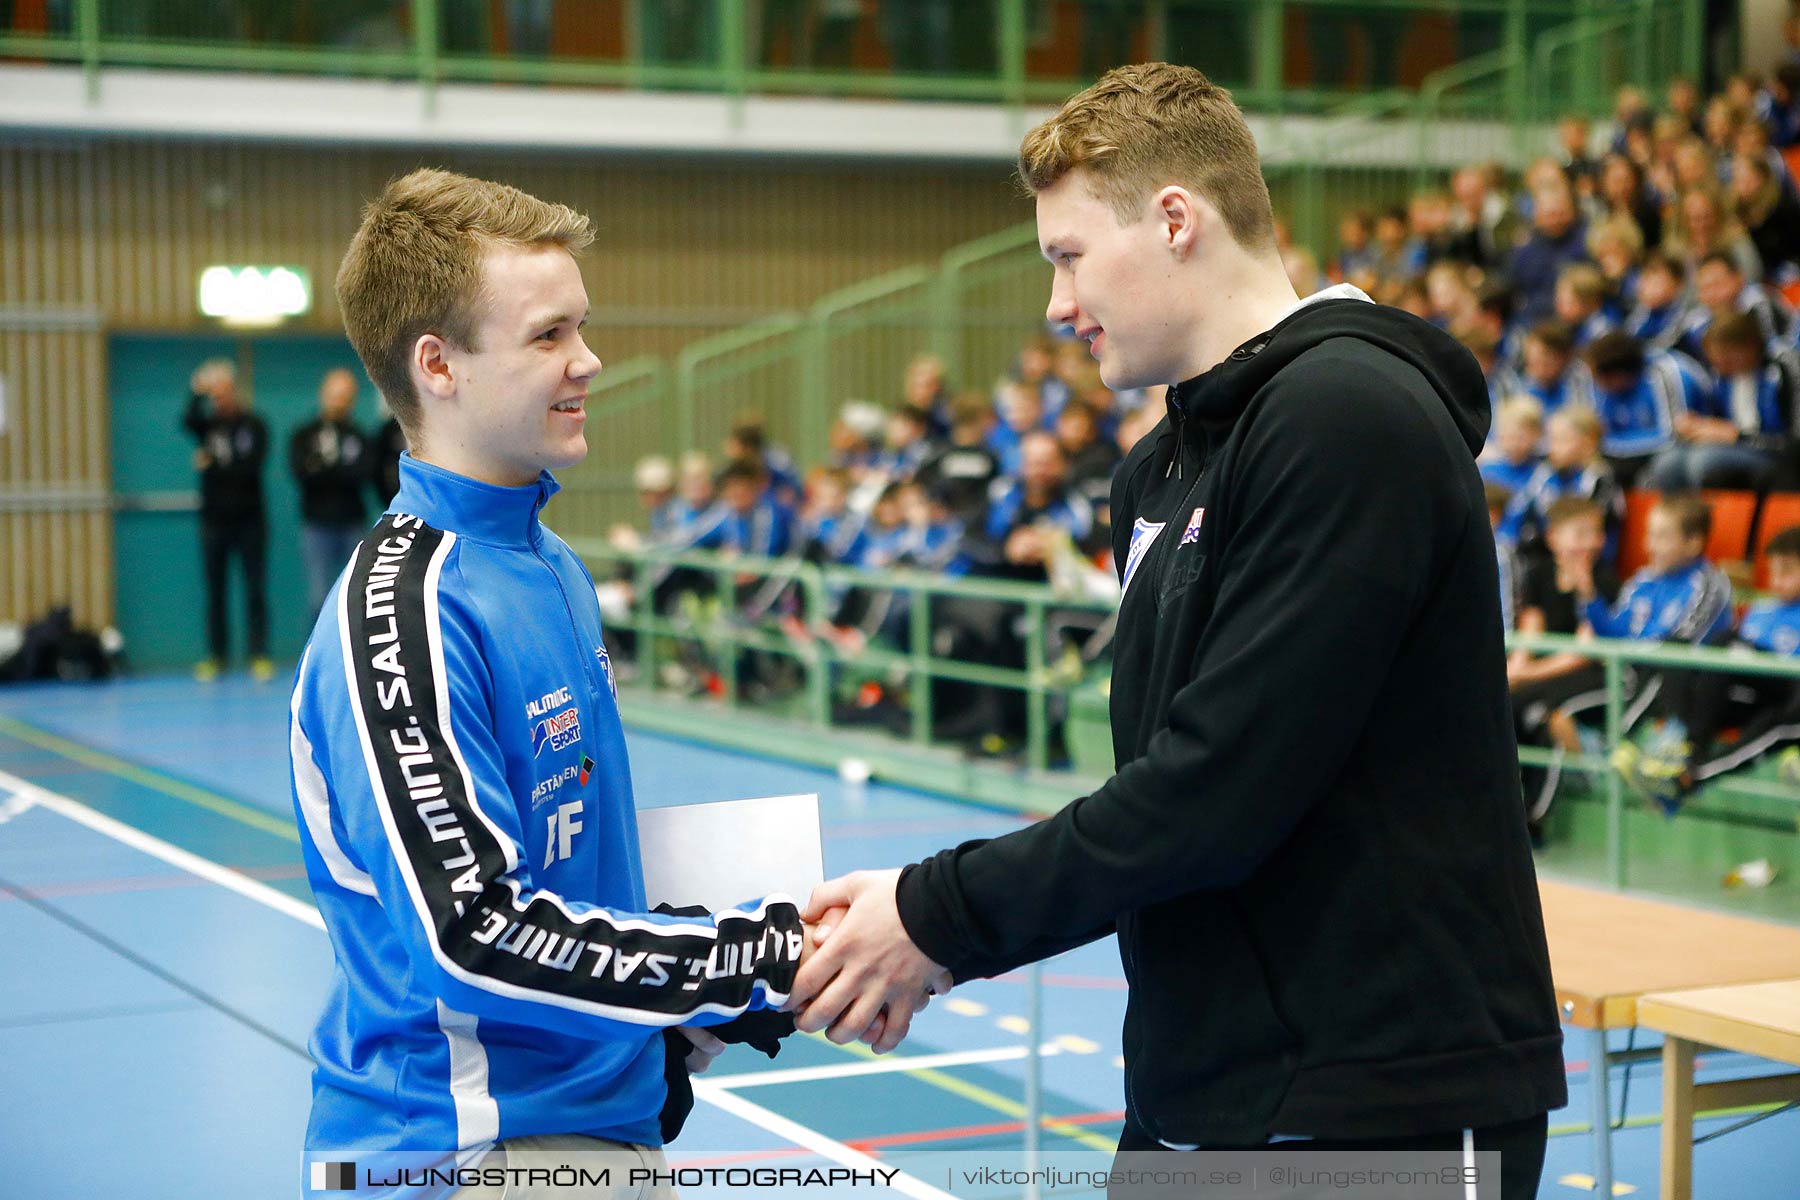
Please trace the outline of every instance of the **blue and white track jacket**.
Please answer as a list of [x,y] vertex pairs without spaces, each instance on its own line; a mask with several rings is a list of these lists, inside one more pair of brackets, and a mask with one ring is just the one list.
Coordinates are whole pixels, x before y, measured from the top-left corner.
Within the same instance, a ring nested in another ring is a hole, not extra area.
[[785,999],[797,968],[802,932],[796,903],[779,895],[696,920],[647,914],[630,773],[592,579],[578,559],[537,517],[557,486],[548,474],[522,489],[488,485],[404,456],[394,503],[358,550],[321,614],[300,666],[291,708],[292,782],[306,869],[336,955],[331,987],[309,1046],[316,1063],[307,1150],[460,1151],[517,1136],[561,1131],[656,1146],[665,1093],[663,1027],[715,1023]]

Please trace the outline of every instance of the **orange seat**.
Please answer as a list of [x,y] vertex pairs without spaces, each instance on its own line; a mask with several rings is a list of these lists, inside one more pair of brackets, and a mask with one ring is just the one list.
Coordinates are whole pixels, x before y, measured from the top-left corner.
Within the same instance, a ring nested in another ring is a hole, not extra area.
[[1707,558],[1716,563],[1745,560],[1750,556],[1750,536],[1757,509],[1757,494],[1751,491],[1729,490],[1706,490],[1699,494],[1712,507],[1712,528],[1706,551]]
[[1800,524],[1800,493],[1771,493],[1765,498],[1755,544],[1755,586],[1760,590],[1766,590],[1769,585],[1766,549],[1770,540],[1783,530]]
[[1625,513],[1619,548],[1617,568],[1620,580],[1627,580],[1643,566],[1647,557],[1644,546],[1644,537],[1650,512],[1660,498],[1659,493],[1645,489],[1628,489],[1625,496]]
[[1788,167],[1790,174],[1800,178],[1800,154],[1800,145],[1785,147],[1782,152],[1783,159]]

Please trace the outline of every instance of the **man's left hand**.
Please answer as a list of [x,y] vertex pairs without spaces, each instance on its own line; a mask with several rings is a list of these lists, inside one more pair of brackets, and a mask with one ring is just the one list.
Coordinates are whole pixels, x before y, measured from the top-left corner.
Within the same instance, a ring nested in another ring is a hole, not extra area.
[[896,894],[899,870],[861,872],[824,883],[815,890],[802,916],[812,923],[833,909],[848,908],[801,968],[786,1007],[797,1014],[796,1027],[807,1032],[825,1031],[832,1042],[843,1045],[862,1037],[883,1016],[886,1023],[871,1043],[878,1054],[893,1050],[905,1037],[912,1017],[932,995],[950,990],[950,974],[918,949],[907,934],[897,909]]

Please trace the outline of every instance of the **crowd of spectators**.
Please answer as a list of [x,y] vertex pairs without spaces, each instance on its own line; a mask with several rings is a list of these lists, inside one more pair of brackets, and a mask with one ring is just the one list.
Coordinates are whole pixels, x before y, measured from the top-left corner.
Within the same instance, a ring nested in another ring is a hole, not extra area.
[[[1785,152],[1800,142],[1800,64],[1763,81],[1740,75],[1710,100],[1682,79],[1670,83],[1659,112],[1638,89],[1623,88],[1609,128],[1572,115],[1558,124],[1559,153],[1535,159],[1515,182],[1494,164],[1470,164],[1401,207],[1345,213],[1326,263],[1287,240],[1282,250],[1299,294],[1344,281],[1449,330],[1483,365],[1496,418],[1480,466],[1489,485],[1507,622],[1527,631],[1721,643],[1735,636],[1766,651],[1800,653],[1800,606],[1777,593],[1774,613],[1738,628],[1729,580],[1704,554],[1711,513],[1692,493],[1709,488],[1800,489],[1800,320],[1800,204]],[[1108,498],[1112,468],[1163,415],[1160,394],[1109,392],[1082,344],[1047,332],[1025,341],[1006,375],[986,390],[955,390],[938,360],[924,355],[909,365],[894,406],[847,403],[832,428],[829,459],[803,471],[751,420],[738,425],[724,447],[724,469],[702,454],[638,465],[650,543],[869,568],[914,567],[945,575],[994,576],[1105,590],[1111,579]],[[1596,665],[1582,656],[1518,653],[1510,663],[1521,742],[1574,753],[1593,740],[1606,693]],[[905,599],[873,587],[842,588],[823,622],[767,586],[754,593],[755,615],[779,621],[793,639],[825,638],[852,652],[877,636],[906,646]],[[1648,673],[1632,690],[1630,718],[1658,722],[1649,756],[1624,763],[1628,781],[1672,810],[1710,760],[1679,713],[1657,704],[1661,678]],[[946,605],[931,614],[937,652],[988,662],[1021,662],[1014,614]],[[1639,548],[1647,566],[1621,583],[1626,489],[1665,492]],[[1089,623],[1058,623],[1066,653],[1087,655],[1104,640]],[[1527,771],[1527,801],[1541,820],[1560,772]],[[683,592],[682,571],[662,576],[658,605],[669,610]],[[1684,770],[1655,774],[1676,757]]]

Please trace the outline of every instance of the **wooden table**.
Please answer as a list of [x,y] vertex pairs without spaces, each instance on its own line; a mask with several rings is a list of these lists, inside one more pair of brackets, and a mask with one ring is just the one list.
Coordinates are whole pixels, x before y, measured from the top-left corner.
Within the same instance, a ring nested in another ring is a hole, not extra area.
[[1800,1101],[1800,1072],[1780,1072],[1765,1076],[1697,1084],[1693,1082],[1696,1050],[1706,1045],[1800,1066],[1800,979],[1649,994],[1640,997],[1637,1016],[1641,1026],[1663,1032],[1663,1098],[1661,1176],[1661,1200],[1691,1200],[1694,1113],[1711,1108]]
[[1539,879],[1556,996],[1564,1022],[1587,1032],[1592,1155],[1597,1197],[1612,1195],[1610,1068],[1615,1064],[1656,1057],[1656,1051],[1612,1052],[1607,1049],[1606,1032],[1640,1025],[1639,1000],[1644,994],[1800,978],[1800,928],[1707,911],[1606,889]]

